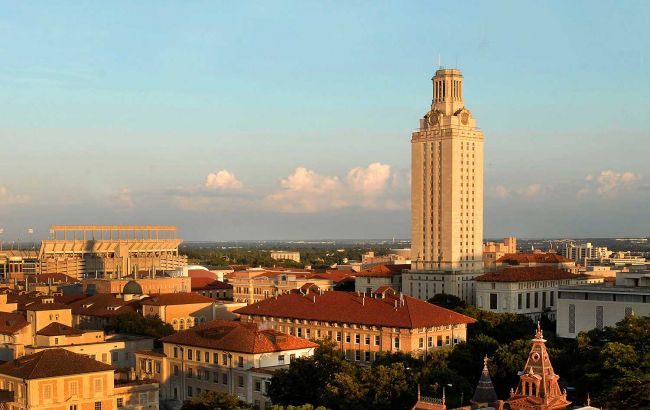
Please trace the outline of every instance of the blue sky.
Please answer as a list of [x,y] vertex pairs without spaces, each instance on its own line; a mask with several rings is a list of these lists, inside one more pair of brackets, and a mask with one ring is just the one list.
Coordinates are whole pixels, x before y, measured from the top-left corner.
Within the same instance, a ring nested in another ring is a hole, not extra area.
[[176,223],[186,239],[372,238],[409,236],[408,171],[410,164],[410,134],[431,102],[431,79],[440,55],[444,66],[461,67],[465,77],[464,98],[486,136],[485,236],[496,237],[512,234],[527,237],[648,235],[650,165],[646,158],[650,147],[650,5],[646,2],[212,2],[59,2],[55,5],[0,1],[0,223],[6,240],[22,236],[30,226],[42,237],[51,223]]

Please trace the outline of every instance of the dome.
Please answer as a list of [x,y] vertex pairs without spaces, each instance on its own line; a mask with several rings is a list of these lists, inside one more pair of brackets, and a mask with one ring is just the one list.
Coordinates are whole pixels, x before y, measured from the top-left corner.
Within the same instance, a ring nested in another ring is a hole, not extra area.
[[142,288],[140,284],[135,281],[131,280],[124,286],[122,293],[125,294],[135,294],[139,295],[143,294]]

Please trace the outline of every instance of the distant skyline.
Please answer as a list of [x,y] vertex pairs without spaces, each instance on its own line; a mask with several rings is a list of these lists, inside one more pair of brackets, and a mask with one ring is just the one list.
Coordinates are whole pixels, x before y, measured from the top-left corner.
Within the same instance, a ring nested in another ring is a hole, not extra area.
[[1,241],[27,238],[27,228],[34,228],[34,238],[46,237],[50,224],[175,224],[185,240],[364,238],[408,238],[410,229],[410,134],[431,104],[431,81],[441,55],[442,66],[461,68],[465,79],[464,98],[485,136],[485,237],[496,238],[510,235],[533,238],[582,237],[629,237],[650,235],[650,112],[650,28],[650,5],[644,1],[606,2],[364,2],[134,2],[118,1],[35,5],[0,0],[0,215]]

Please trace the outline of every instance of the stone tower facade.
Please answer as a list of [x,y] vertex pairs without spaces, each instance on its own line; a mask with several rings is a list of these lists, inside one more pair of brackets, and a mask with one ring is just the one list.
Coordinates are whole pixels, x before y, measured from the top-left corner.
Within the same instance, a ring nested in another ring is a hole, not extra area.
[[420,121],[419,128],[412,135],[411,143],[412,149],[411,181],[412,201],[412,269],[404,282],[403,291],[413,296],[425,299],[437,293],[453,294],[473,304],[473,293],[471,279],[482,271],[483,207],[483,132],[478,129],[471,113],[465,106],[463,98],[463,77],[459,69],[438,69],[433,78],[433,99],[430,110]]

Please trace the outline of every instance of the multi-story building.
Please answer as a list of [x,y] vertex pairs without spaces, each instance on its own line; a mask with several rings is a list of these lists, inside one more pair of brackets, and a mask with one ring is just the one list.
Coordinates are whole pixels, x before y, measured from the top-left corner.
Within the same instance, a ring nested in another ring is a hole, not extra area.
[[433,99],[430,110],[420,121],[420,128],[412,134],[411,190],[412,194],[412,270],[403,275],[403,290],[406,294],[417,297],[424,297],[420,290],[427,284],[432,287],[438,284],[441,292],[453,294],[473,304],[472,278],[483,272],[482,250],[483,230],[483,133],[476,125],[472,114],[465,106],[463,99],[463,77],[458,69],[442,69],[437,70],[433,79]]
[[390,249],[386,255],[376,255],[374,251],[369,251],[363,254],[362,255],[362,265],[364,269],[366,269],[376,265],[385,264],[411,264],[411,249]]
[[324,278],[325,275],[317,275],[308,271],[299,272],[291,271],[276,271],[260,269],[250,269],[245,271],[235,272],[229,276],[228,283],[233,286],[233,301],[240,302],[254,303],[278,294],[287,293],[292,291],[299,290],[304,287],[316,286],[322,290],[331,290],[334,286],[333,280]]
[[507,237],[501,242],[488,242],[483,245],[483,258],[484,268],[488,270],[494,269],[496,266],[496,261],[506,254],[515,254],[517,251],[517,241],[516,237]]
[[24,355],[25,346],[31,343],[32,337],[32,326],[25,318],[22,314],[16,313],[0,312],[0,360],[7,361]]
[[98,274],[103,277],[118,278],[144,271],[150,272],[173,271],[187,265],[187,257],[179,254],[178,247],[183,241],[176,237],[176,226],[115,226],[93,225],[77,225],[51,226],[51,238],[42,241],[39,256],[41,273],[62,273],[77,278]]
[[451,346],[466,340],[467,324],[476,321],[469,317],[414,298],[402,295],[396,295],[388,289],[385,293],[369,295],[362,293],[332,291],[284,294],[236,310],[242,322],[260,323],[269,328],[307,339],[330,339],[336,341],[349,360],[367,363],[374,361],[377,352],[404,352],[416,355],[426,354],[432,349]]
[[590,260],[606,259],[612,253],[605,247],[594,247],[591,243],[577,244],[571,242],[565,244],[565,245],[561,252],[563,256],[569,259],[575,260],[576,264],[584,266],[588,265]]
[[130,410],[150,410],[158,409],[158,384],[150,382],[129,383],[120,385],[115,379],[115,370],[110,365],[95,360],[86,355],[74,353],[63,349],[49,349],[0,364],[0,387],[9,394],[11,401],[4,403],[9,408],[19,410],[61,409]]
[[506,254],[497,259],[495,264],[495,268],[500,269],[512,267],[550,267],[576,273],[578,269],[574,260],[566,258],[556,253],[535,252],[527,253],[522,252],[520,253]]
[[233,286],[225,282],[209,278],[199,277],[197,278],[191,278],[191,292],[199,294],[213,299],[228,300],[233,300]]
[[627,316],[631,315],[650,316],[650,270],[637,270],[617,272],[615,284],[564,285],[559,288],[557,315],[557,336],[568,338],[575,338],[580,332],[595,329],[602,329],[607,326],[613,326]]
[[117,295],[129,294],[140,295],[162,294],[166,293],[191,292],[191,277],[177,276],[172,277],[168,276],[136,275],[136,277],[124,278],[119,279],[113,278],[86,278],[81,280],[83,287],[83,293],[87,294],[106,293]]
[[5,281],[18,280],[22,280],[26,277],[38,273],[39,269],[39,265],[38,252],[31,250],[0,250],[0,278]]
[[300,261],[300,252],[296,251],[271,251],[270,253],[270,257],[275,260],[290,260],[299,263]]
[[355,285],[355,291],[370,293],[377,291],[380,287],[387,286],[392,288],[397,291],[401,291],[402,272],[410,267],[410,265],[396,264],[381,264],[363,270],[356,274]]
[[311,356],[318,345],[316,343],[282,333],[272,329],[265,329],[255,324],[214,320],[163,338],[163,352],[142,351],[137,354],[136,375],[158,381],[161,386],[161,398],[185,401],[206,391],[221,391],[236,395],[241,399],[252,404],[258,409],[264,409],[270,403],[266,393],[273,371],[285,367],[296,358]]
[[557,306],[558,290],[561,285],[565,285],[585,283],[603,283],[603,278],[586,275],[577,275],[562,269],[542,266],[534,267],[511,267],[479,276],[474,279],[476,283],[477,307],[481,309],[499,313],[512,313],[526,315],[534,320],[538,320],[545,313],[550,319],[554,319]]
[[183,330],[205,322],[214,319],[215,311],[215,300],[195,293],[174,293],[172,294],[161,294],[145,299],[141,302],[142,306],[142,314],[146,316],[158,316],[163,321],[172,325],[175,330]]

